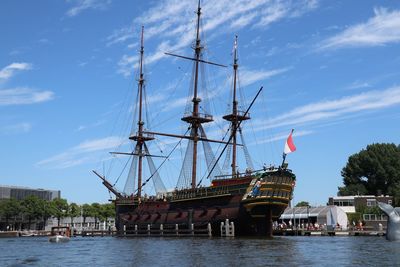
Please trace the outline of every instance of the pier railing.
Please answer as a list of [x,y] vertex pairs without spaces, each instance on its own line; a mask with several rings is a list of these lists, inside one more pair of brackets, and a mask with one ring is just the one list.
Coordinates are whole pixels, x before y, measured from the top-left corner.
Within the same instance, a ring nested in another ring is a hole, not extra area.
[[167,237],[188,237],[192,236],[201,237],[212,237],[212,230],[211,225],[209,222],[206,227],[207,228],[201,227],[195,227],[194,224],[190,224],[189,227],[176,224],[174,225],[167,225],[161,224],[158,226],[148,224],[145,229],[144,227],[138,225],[134,225],[133,228],[128,228],[124,225],[123,232],[118,236],[125,237],[149,237],[153,236],[160,237],[160,236]]

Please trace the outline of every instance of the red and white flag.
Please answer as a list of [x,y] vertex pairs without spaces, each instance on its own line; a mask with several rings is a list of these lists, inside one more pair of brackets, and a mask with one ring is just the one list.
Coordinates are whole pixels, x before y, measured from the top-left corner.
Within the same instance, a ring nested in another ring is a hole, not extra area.
[[284,153],[287,154],[294,152],[296,149],[296,148],[293,141],[292,135],[294,130],[292,130],[286,141],[284,149]]

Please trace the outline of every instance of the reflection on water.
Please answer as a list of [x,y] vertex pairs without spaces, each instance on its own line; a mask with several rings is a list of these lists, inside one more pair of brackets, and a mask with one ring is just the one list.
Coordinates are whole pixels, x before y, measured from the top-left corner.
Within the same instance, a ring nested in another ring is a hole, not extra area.
[[265,239],[235,238],[231,239],[213,238],[184,238],[180,239],[172,238],[134,238],[130,239],[109,237],[74,237],[67,243],[51,243],[44,237],[28,237],[24,238],[10,238],[0,239],[0,266],[80,266],[84,265],[111,266],[311,266],[400,266],[400,242],[389,242],[381,237],[277,237],[271,240]]

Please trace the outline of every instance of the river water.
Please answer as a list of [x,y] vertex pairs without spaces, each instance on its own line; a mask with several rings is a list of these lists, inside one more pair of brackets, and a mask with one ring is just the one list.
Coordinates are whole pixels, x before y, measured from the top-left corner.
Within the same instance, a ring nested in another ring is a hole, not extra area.
[[219,266],[344,266],[400,266],[400,242],[389,242],[383,237],[299,237],[276,237],[272,240],[266,239],[236,238],[161,238],[157,237],[145,238],[85,237],[75,237],[66,243],[50,243],[46,237],[0,238],[0,266]]

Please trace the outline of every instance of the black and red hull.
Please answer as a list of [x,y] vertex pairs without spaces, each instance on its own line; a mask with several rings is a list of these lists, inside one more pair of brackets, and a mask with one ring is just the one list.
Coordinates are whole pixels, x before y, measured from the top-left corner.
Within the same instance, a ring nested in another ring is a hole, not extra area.
[[[204,226],[210,223],[214,234],[218,234],[220,223],[227,219],[235,224],[235,235],[272,236],[272,221],[280,216],[289,203],[292,195],[294,177],[288,172],[276,171],[271,173],[266,172],[261,174],[244,176],[239,179],[229,179],[215,180],[210,187],[178,191],[171,194],[168,198],[160,199],[120,199],[116,199],[117,229],[134,229],[135,225],[139,227],[166,225],[185,225]],[[256,196],[251,196],[251,191],[257,179],[262,181],[260,193]]]

